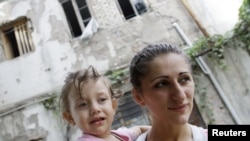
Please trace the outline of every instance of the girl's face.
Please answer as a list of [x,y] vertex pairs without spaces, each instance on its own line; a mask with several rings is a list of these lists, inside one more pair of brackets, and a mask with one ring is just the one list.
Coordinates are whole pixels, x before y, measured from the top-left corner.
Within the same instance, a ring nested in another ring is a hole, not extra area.
[[153,119],[153,123],[155,121],[162,123],[166,123],[168,122],[176,124],[183,124],[187,122],[191,113],[193,105],[194,84],[191,72],[189,66],[183,56],[173,53],[156,57],[149,65],[148,75],[147,73],[141,80],[141,90],[133,90],[134,97],[137,102],[142,106],[146,106],[149,110]]
[[104,137],[110,133],[111,127],[116,109],[116,100],[111,98],[110,92],[107,86],[100,78],[96,81],[90,80],[82,85],[82,94],[81,96],[77,93],[73,87],[71,87],[71,91],[68,98],[69,98],[70,112],[71,113],[65,113],[64,116],[70,123],[75,124],[86,134],[91,134],[100,137]]

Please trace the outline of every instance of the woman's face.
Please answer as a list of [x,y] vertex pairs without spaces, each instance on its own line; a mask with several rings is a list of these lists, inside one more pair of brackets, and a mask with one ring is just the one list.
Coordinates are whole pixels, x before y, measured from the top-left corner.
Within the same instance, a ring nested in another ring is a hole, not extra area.
[[156,121],[163,123],[168,121],[175,124],[183,124],[187,122],[191,113],[193,105],[194,84],[190,68],[183,56],[173,53],[156,57],[149,65],[148,72],[141,80],[141,90],[132,90],[136,101],[141,105],[147,107],[150,112],[153,119],[153,122]]

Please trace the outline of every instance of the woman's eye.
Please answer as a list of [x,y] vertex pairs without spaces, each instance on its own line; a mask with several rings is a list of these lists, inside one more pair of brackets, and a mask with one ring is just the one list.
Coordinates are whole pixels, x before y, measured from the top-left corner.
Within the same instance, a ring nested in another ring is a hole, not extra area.
[[190,77],[183,77],[185,78],[181,78],[180,81],[182,82],[186,82],[191,80]]
[[155,87],[161,87],[169,85],[168,84],[168,82],[162,81],[164,82],[160,82],[155,85]]

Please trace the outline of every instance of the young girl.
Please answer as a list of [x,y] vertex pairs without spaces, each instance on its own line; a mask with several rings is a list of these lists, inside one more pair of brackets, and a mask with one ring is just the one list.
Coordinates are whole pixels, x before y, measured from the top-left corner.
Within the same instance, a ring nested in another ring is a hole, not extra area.
[[134,140],[138,136],[149,129],[149,126],[136,126],[129,129],[124,127],[117,130],[111,130],[111,127],[116,110],[117,106],[117,100],[121,95],[121,93],[114,93],[108,80],[97,72],[94,67],[90,66],[85,70],[80,70],[74,73],[69,74],[62,89],[62,94],[60,98],[60,102],[62,106],[63,112],[63,116],[70,124],[75,125],[80,128],[83,132],[82,137],[78,138],[78,141],[130,141]]

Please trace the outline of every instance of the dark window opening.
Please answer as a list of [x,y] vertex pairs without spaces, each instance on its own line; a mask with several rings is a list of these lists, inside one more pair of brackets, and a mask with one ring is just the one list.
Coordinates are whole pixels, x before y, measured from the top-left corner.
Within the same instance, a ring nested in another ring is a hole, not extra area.
[[77,37],[81,35],[82,33],[82,31],[77,19],[76,13],[75,12],[71,1],[67,1],[63,3],[62,2],[62,6],[64,10],[67,20],[68,24],[69,24],[71,33],[74,36],[72,37]]
[[118,0],[119,3],[122,11],[126,20],[130,19],[131,18],[136,16],[136,15],[131,4],[129,0]]
[[139,15],[143,14],[143,13],[147,12],[147,10],[145,4],[141,2],[139,2],[135,4],[135,7]]
[[87,5],[86,0],[76,0],[80,13],[84,26],[86,27],[90,20],[91,19],[91,15],[89,9]]
[[141,0],[133,1],[133,2],[129,0],[118,0],[120,6],[123,14],[126,20],[127,20],[134,17],[138,14],[141,15],[146,12],[147,12],[147,9],[145,4],[143,0]]
[[20,56],[20,54],[18,50],[18,46],[15,35],[14,30],[14,28],[10,28],[10,29],[4,31],[5,36],[6,34],[6,39],[8,43],[9,43],[12,48],[11,49],[11,53],[14,58]]

